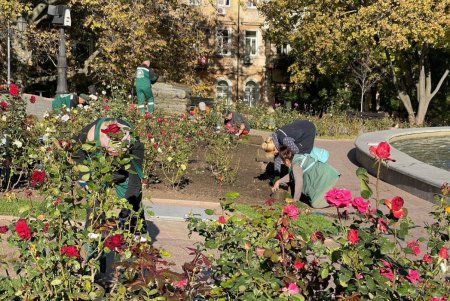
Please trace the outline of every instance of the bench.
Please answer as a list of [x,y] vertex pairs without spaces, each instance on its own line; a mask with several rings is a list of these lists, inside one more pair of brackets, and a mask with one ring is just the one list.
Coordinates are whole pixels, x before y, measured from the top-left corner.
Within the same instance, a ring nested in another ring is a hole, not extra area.
[[386,117],[387,117],[387,113],[383,112],[363,112],[347,111],[346,113],[346,117],[350,118],[369,119],[382,119]]

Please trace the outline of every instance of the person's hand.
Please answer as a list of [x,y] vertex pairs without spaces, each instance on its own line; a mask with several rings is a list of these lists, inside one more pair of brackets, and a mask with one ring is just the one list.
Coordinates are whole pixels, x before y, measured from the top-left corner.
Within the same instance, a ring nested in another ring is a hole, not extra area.
[[278,179],[274,184],[272,188],[272,192],[274,192],[278,190],[279,188],[280,182]]

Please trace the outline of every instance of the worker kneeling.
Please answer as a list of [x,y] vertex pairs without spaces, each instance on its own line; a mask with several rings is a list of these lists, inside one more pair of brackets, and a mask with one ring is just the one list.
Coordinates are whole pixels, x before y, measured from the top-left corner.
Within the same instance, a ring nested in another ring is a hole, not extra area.
[[288,184],[294,192],[293,199],[299,201],[302,193],[307,197],[309,205],[314,208],[324,208],[329,206],[324,197],[325,194],[333,187],[334,187],[340,176],[340,174],[335,168],[328,164],[320,161],[316,156],[309,154],[298,154],[294,155],[288,147],[282,146],[279,153],[280,157],[283,162],[289,169],[289,173],[285,176],[275,182],[272,188],[272,192],[279,189],[280,184]]

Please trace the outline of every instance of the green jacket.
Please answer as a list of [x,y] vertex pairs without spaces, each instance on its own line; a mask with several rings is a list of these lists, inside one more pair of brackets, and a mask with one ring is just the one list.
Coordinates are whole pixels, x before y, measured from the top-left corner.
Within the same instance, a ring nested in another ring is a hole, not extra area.
[[139,66],[136,71],[136,78],[135,85],[136,83],[136,88],[144,88],[151,87],[151,84],[155,84],[158,79],[158,75],[151,69],[144,64],[140,66]]
[[65,107],[70,109],[71,108],[74,106],[74,96],[71,94],[60,94],[62,95],[57,95],[52,102],[52,109],[56,111],[57,110],[61,110],[65,105]]

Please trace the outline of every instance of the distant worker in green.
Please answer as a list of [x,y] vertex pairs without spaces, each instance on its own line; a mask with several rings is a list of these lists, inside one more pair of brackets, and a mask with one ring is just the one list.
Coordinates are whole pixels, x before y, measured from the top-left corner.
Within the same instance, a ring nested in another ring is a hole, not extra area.
[[137,98],[138,98],[138,106],[139,110],[143,113],[145,112],[145,102],[147,99],[147,112],[154,113],[154,99],[152,91],[152,84],[156,83],[158,79],[158,75],[154,71],[153,69],[150,69],[150,60],[144,60],[141,65],[137,67],[136,74],[136,82],[135,82]]
[[79,96],[75,94],[61,94],[56,96],[52,102],[52,108],[54,111],[58,111],[65,107],[69,109],[76,107],[80,104],[84,106],[84,105],[88,105],[89,96],[85,94],[80,94]]

